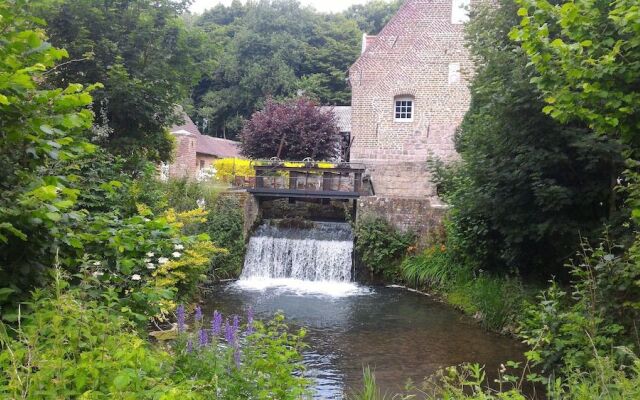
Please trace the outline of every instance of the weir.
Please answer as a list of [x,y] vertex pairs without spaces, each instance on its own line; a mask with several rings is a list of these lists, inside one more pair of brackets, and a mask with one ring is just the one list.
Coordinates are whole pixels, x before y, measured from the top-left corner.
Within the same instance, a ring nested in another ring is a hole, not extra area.
[[352,280],[353,234],[351,227],[348,223],[324,222],[310,222],[308,227],[279,227],[272,221],[267,221],[256,230],[249,242],[243,270],[240,280],[292,279],[301,281],[347,283]]

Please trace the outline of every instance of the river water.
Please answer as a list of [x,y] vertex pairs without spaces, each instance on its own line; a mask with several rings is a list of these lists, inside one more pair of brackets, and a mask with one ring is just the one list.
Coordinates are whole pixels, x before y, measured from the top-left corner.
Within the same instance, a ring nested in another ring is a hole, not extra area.
[[512,339],[485,331],[474,322],[457,311],[424,295],[396,287],[370,287],[351,282],[351,255],[353,241],[348,228],[343,225],[329,224],[310,234],[265,226],[261,227],[250,242],[242,278],[238,281],[211,287],[206,296],[204,308],[210,313],[217,309],[226,314],[246,315],[248,308],[253,308],[257,318],[268,319],[277,311],[283,311],[290,325],[308,329],[308,349],[303,353],[307,376],[313,380],[314,397],[318,399],[343,399],[348,392],[361,386],[363,366],[371,367],[381,388],[391,393],[401,390],[408,379],[418,383],[443,367],[469,362],[486,365],[488,371],[496,371],[504,361],[522,359],[523,348]]

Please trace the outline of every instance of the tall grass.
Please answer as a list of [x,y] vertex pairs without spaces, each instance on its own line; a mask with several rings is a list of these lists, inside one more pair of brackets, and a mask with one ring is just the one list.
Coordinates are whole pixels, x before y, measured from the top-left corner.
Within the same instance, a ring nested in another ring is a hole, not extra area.
[[354,393],[348,396],[348,400],[390,400],[393,398],[386,393],[382,393],[376,382],[376,379],[374,374],[368,366],[363,369],[363,385],[361,390]]
[[514,327],[517,316],[521,313],[524,300],[530,296],[528,291],[524,289],[519,279],[514,277],[494,276],[460,264],[453,258],[444,245],[434,245],[427,249],[421,254],[405,259],[401,265],[401,274],[406,283],[420,289],[425,289],[438,294],[450,304],[470,315],[474,316],[480,320],[485,328],[498,331],[506,329],[510,330]]

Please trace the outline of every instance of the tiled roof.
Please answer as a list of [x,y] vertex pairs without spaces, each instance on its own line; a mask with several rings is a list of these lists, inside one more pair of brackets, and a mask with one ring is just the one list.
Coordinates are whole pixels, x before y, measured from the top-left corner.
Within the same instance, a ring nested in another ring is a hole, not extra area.
[[183,116],[185,122],[181,125],[172,127],[171,129],[171,133],[176,134],[181,134],[200,135],[199,129],[186,113],[184,113]]
[[202,135],[197,127],[187,114],[182,114],[185,122],[181,125],[172,127],[170,131],[175,135],[191,135],[196,136],[196,153],[204,154],[221,158],[229,158],[240,157],[239,142],[213,137],[206,135]]
[[235,141],[212,137],[207,135],[199,135],[197,138],[196,152],[221,158],[240,158],[240,143]]
[[337,124],[341,132],[351,132],[351,106],[322,106],[318,108],[323,112],[333,112],[336,118]]
[[[451,24],[449,18],[442,18],[440,13],[436,16],[432,14],[434,10],[444,7],[449,11],[452,3],[448,2],[429,0],[406,0],[395,15],[391,19],[373,41],[367,41],[366,49],[359,58],[350,68],[350,81],[357,84],[374,81],[383,83],[386,79],[386,75],[377,73],[373,74],[369,71],[393,71],[406,65],[424,64],[432,61],[420,58],[429,58],[447,51],[446,47],[448,42],[457,35],[461,25]],[[365,69],[370,73],[363,73]]]

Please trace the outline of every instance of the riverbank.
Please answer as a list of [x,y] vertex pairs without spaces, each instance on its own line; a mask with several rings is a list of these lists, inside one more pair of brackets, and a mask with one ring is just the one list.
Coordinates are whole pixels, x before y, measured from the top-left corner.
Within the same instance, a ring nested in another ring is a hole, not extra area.
[[446,241],[441,236],[435,235],[430,245],[419,253],[414,245],[416,238],[410,233],[401,233],[392,228],[390,224],[378,219],[364,220],[356,229],[356,249],[360,272],[382,283],[392,285],[397,284],[428,294],[474,318],[486,329],[505,334],[514,334],[527,304],[535,302],[536,294],[544,287],[537,282],[526,282],[518,276],[504,275],[497,275],[473,268],[455,255],[455,251],[447,247]]

